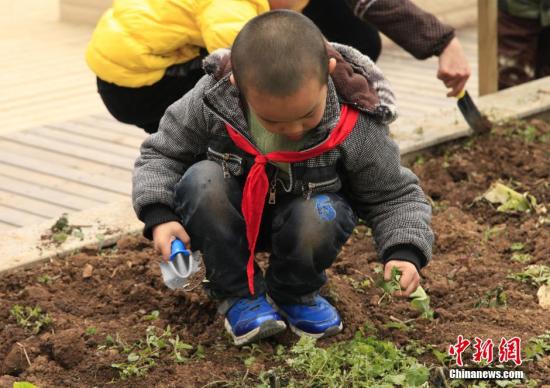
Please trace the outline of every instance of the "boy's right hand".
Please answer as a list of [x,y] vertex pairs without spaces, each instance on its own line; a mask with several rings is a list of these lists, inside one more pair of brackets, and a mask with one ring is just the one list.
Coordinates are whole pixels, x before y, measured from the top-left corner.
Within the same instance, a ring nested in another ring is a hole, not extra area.
[[171,243],[176,238],[183,242],[188,250],[191,249],[189,236],[182,225],[179,222],[173,221],[168,222],[156,225],[153,229],[153,237],[155,249],[161,252],[163,261],[169,261],[171,250]]

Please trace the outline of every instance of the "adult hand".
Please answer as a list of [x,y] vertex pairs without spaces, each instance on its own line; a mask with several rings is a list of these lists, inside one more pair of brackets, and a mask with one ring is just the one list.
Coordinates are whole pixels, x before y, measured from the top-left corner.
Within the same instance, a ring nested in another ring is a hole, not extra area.
[[395,292],[395,295],[398,296],[407,297],[416,290],[419,285],[420,281],[420,276],[417,270],[415,265],[410,262],[401,260],[392,260],[394,259],[388,261],[385,265],[384,272],[384,279],[387,281],[391,280],[391,271],[393,267],[397,267],[401,273],[400,279],[400,283],[402,291]]
[[451,89],[447,94],[448,97],[453,96],[457,96],[464,88],[467,81],[471,74],[471,70],[468,62],[465,56],[461,45],[458,38],[454,37],[445,48],[439,57],[439,66],[437,74],[437,78],[443,81],[446,87]]
[[153,229],[153,235],[154,245],[157,252],[161,252],[163,261],[169,261],[171,250],[171,243],[176,238],[180,239],[185,245],[188,250],[191,249],[189,236],[181,224],[175,221],[168,222],[156,225]]

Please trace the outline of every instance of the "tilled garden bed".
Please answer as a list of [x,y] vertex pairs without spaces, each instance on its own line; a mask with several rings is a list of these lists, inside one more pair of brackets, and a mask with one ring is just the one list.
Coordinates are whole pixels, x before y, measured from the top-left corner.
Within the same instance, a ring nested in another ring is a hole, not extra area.
[[[550,384],[550,310],[541,307],[537,293],[544,284],[550,285],[550,226],[544,207],[550,203],[550,124],[540,120],[502,124],[489,134],[448,145],[419,157],[413,167],[434,207],[433,227],[436,235],[433,261],[423,271],[422,285],[430,297],[433,318],[427,318],[407,300],[385,297],[376,283],[379,276],[372,239],[367,226],[359,225],[328,274],[330,281],[322,291],[337,307],[344,319],[344,331],[337,336],[317,342],[316,347],[332,352],[338,343],[358,345],[353,349],[377,349],[380,359],[397,360],[393,345],[384,342],[368,343],[368,338],[392,342],[398,350],[399,357],[415,357],[417,364],[411,364],[413,358],[401,358],[391,366],[378,366],[382,372],[394,369],[404,376],[391,379],[369,374],[373,381],[385,381],[389,386],[424,381],[422,365],[429,368],[429,385],[454,386],[464,382],[448,380],[447,368],[456,362],[446,353],[460,336],[473,342],[462,356],[466,365],[473,365],[472,350],[475,337],[494,342],[494,359],[489,366],[522,369],[529,379],[509,382],[510,386]],[[156,255],[150,241],[131,235],[120,240],[116,246],[95,250],[86,250],[12,273],[0,275],[0,377],[0,387],[11,386],[14,381],[29,381],[40,387],[137,386],[149,387],[252,386],[261,383],[274,386],[326,386],[332,383],[361,386],[361,375],[352,366],[352,361],[341,360],[340,376],[331,377],[322,372],[335,362],[334,353],[315,353],[311,343],[301,342],[290,331],[252,346],[241,348],[234,347],[223,329],[223,320],[200,287],[187,291],[169,291],[162,282]],[[527,192],[536,199],[528,211],[500,212],[497,205],[480,198],[497,180],[520,193]],[[498,360],[500,340],[516,337],[522,340],[522,365]],[[329,355],[325,364],[309,365],[324,355]],[[377,371],[367,362],[363,369]]]

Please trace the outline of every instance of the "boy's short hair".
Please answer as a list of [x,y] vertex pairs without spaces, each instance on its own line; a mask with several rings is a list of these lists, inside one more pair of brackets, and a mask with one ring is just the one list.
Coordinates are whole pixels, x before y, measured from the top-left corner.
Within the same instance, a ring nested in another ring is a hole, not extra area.
[[301,85],[304,80],[311,77],[317,77],[322,85],[326,84],[328,79],[328,56],[324,38],[321,32],[310,19],[299,13],[287,10],[276,10],[259,15],[248,22],[237,36],[232,47],[231,60],[233,75],[240,90],[244,93],[251,84],[257,91],[278,96],[285,96],[293,94]]

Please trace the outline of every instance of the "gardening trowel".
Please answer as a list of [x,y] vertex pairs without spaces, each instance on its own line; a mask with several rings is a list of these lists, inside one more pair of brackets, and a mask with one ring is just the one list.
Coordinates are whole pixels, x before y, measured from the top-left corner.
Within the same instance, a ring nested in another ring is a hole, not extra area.
[[200,258],[198,254],[193,255],[185,246],[181,240],[175,239],[171,245],[171,254],[168,262],[162,262],[160,265],[162,275],[165,285],[171,289],[183,288],[187,283],[190,276],[197,272],[200,267]]
[[464,116],[465,120],[473,131],[477,134],[487,133],[491,130],[492,124],[486,117],[482,115],[466,90],[462,90],[457,97],[458,99],[457,104],[459,109]]

